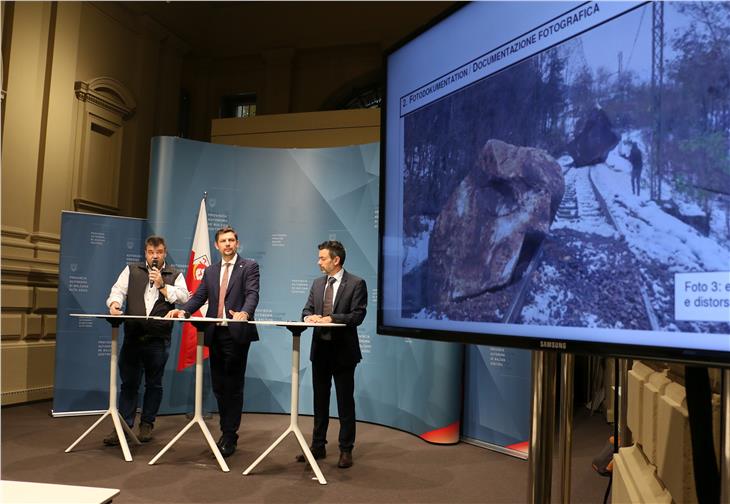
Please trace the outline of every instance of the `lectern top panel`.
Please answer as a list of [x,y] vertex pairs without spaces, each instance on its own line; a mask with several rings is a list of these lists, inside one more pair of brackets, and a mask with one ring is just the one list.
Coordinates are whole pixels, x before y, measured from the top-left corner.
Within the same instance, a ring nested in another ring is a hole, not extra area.
[[257,321],[237,320],[226,318],[200,317],[180,318],[168,318],[156,316],[136,315],[87,314],[78,313],[73,313],[69,316],[76,317],[92,318],[115,319],[125,320],[128,319],[141,319],[167,321],[192,322],[224,323],[248,323],[265,326],[265,325],[276,326],[303,327],[343,327],[347,324],[335,323],[316,323],[296,321]]
[[347,324],[335,323],[317,323],[294,321],[253,321],[252,323],[259,325],[287,326],[294,327],[343,327]]
[[73,313],[69,315],[73,317],[88,318],[92,318],[115,319],[156,319],[160,317],[152,317],[144,315],[122,315],[100,314],[91,314]]
[[236,320],[229,318],[202,317],[191,317],[187,318],[181,317],[170,318],[160,317],[153,317],[157,320],[169,321],[169,320],[185,322],[197,322],[220,323],[246,323],[251,322],[246,320]]

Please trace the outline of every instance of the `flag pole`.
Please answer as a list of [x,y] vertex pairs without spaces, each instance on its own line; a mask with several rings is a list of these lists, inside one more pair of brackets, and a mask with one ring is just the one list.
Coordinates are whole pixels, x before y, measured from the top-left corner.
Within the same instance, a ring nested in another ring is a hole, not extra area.
[[[198,212],[186,279],[187,286],[191,293],[197,290],[202,280],[203,272],[210,264],[210,241],[207,217],[207,190],[202,193],[203,198],[200,203]],[[181,343],[178,358],[177,370],[181,371],[195,363],[197,330],[188,323],[184,323],[181,335]],[[193,315],[202,316],[203,312],[199,310]],[[208,358],[208,352],[205,348],[204,358]],[[202,309],[208,307],[205,302]]]

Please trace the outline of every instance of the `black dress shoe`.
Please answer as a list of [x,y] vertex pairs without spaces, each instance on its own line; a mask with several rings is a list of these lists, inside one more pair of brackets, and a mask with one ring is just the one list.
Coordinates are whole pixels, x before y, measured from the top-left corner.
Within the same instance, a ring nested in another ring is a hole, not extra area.
[[236,440],[226,439],[221,439],[219,447],[222,457],[226,458],[230,456],[235,452],[237,444]]
[[[326,450],[324,447],[318,448],[310,447],[310,450],[315,460],[325,459],[326,455]],[[304,454],[301,454],[296,457],[297,462],[303,463],[307,461],[307,460]]]
[[338,463],[338,468],[348,468],[352,466],[353,462],[352,453],[348,451],[341,451]]

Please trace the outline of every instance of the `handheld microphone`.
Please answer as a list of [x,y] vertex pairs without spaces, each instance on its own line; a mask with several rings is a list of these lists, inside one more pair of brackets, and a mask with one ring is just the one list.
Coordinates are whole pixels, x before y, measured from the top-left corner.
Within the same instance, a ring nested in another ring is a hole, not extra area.
[[[151,269],[155,269],[158,268],[158,262],[156,258],[152,260]],[[151,288],[154,284],[154,280],[150,280],[150,286]]]

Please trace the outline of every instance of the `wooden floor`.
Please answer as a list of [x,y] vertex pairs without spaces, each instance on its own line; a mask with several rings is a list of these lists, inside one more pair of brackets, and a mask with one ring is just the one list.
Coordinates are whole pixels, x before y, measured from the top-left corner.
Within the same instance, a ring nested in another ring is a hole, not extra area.
[[[20,406],[3,407],[1,413],[1,479],[116,488],[122,489],[114,503],[213,503],[217,502],[324,503],[510,503],[527,501],[528,462],[465,443],[449,446],[432,445],[411,434],[378,425],[359,423],[353,467],[347,470],[337,469],[336,419],[330,423],[330,438],[335,440],[321,466],[328,483],[320,486],[306,467],[294,460],[299,447],[290,436],[247,477],[240,474],[288,427],[288,415],[244,414],[237,453],[227,459],[231,472],[223,473],[205,444],[199,429],[192,429],[153,467],[147,463],[188,421],[182,415],[158,417],[153,442],[132,448],[133,462],[124,462],[120,448],[103,446],[101,439],[112,430],[111,420],[106,421],[68,454],[63,451],[97,419],[91,416],[58,418],[50,417],[51,402],[39,402]],[[575,411],[572,474],[572,503],[601,503],[608,481],[593,472],[589,464],[606,442],[611,429],[600,415],[591,416],[582,408]],[[553,502],[559,501],[558,466],[556,462],[553,473]],[[300,417],[300,425],[306,434],[311,430],[311,417]],[[218,434],[217,416],[207,421],[215,438]]]

